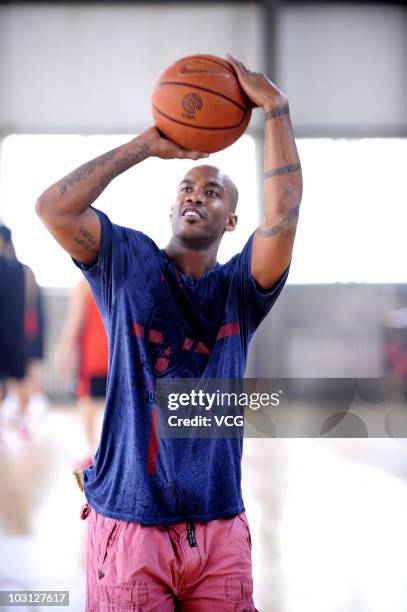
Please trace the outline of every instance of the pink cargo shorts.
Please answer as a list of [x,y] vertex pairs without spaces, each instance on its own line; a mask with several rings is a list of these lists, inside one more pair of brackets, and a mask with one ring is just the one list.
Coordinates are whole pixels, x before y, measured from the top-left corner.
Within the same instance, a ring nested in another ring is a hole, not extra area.
[[120,611],[150,612],[256,612],[253,599],[250,529],[244,512],[230,519],[218,519],[203,523],[182,522],[167,526],[145,526],[138,523],[116,520],[100,515],[87,504],[82,509],[81,518],[89,518],[87,552],[87,591],[86,612]]

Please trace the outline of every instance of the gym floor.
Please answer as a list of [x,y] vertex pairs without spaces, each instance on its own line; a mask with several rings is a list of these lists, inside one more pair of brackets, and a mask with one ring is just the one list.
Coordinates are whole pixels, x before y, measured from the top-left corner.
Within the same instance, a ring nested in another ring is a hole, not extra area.
[[[246,439],[245,443],[244,476],[244,495],[252,533],[256,606],[262,612],[407,612],[407,439],[335,440],[305,439]],[[72,468],[80,455],[83,443],[80,424],[74,405],[52,406],[33,417],[30,436],[21,436],[10,419],[2,418],[0,436],[0,589],[70,590],[70,611],[81,612],[84,608],[84,551],[87,523],[78,519],[83,497],[73,480]],[[50,610],[54,608],[30,607],[31,611]]]

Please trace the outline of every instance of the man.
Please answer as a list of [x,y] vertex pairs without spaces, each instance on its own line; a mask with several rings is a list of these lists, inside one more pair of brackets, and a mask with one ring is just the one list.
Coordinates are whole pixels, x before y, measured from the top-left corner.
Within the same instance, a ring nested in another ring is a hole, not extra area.
[[[44,317],[42,297],[40,288],[37,284],[33,271],[26,265],[21,263],[17,260],[10,228],[0,224],[0,254],[5,260],[2,265],[2,283],[5,283],[4,274],[7,279],[7,286],[3,294],[3,314],[0,318],[0,344],[4,345],[0,353],[0,369],[4,380],[9,378],[7,386],[17,404],[16,426],[19,433],[25,440],[30,437],[27,417],[27,413],[30,401],[35,395],[43,404],[45,399],[42,393],[40,362],[43,358],[44,342]],[[6,390],[6,385],[4,381],[3,394]]]
[[229,178],[212,166],[195,166],[183,179],[171,211],[172,239],[163,252],[144,234],[112,224],[106,216],[90,206],[115,176],[149,157],[199,159],[206,154],[183,150],[151,128],[126,144],[84,165],[45,191],[37,202],[37,211],[53,235],[82,268],[94,292],[109,334],[110,356],[106,408],[100,444],[93,465],[85,471],[85,491],[90,507],[87,572],[87,611],[138,609],[147,611],[185,611],[255,611],[252,593],[250,535],[241,495],[240,481],[241,439],[158,439],[154,390],[157,377],[198,378],[239,378],[244,372],[249,342],[253,332],[274,302],[286,281],[292,250],[302,189],[300,166],[291,126],[287,99],[264,75],[250,71],[229,55],[242,87],[254,104],[265,111],[265,220],[239,254],[222,267],[216,263],[216,254],[224,232],[236,228],[237,190]]
[[101,316],[87,281],[83,279],[73,288],[70,298],[68,311],[64,326],[55,351],[55,361],[57,373],[62,381],[67,382],[74,375],[76,379],[76,384],[75,388],[77,403],[86,440],[86,453],[78,463],[78,467],[85,468],[92,464],[97,440],[96,428],[101,406],[105,399],[108,364],[108,349],[106,333]]
[[26,357],[24,337],[24,312],[26,297],[26,288],[24,267],[14,256],[12,251],[11,230],[4,225],[0,225],[0,402],[4,397],[8,386],[13,383],[17,394],[20,410],[24,411],[27,403],[26,398],[22,390],[22,382],[24,378],[26,369]]

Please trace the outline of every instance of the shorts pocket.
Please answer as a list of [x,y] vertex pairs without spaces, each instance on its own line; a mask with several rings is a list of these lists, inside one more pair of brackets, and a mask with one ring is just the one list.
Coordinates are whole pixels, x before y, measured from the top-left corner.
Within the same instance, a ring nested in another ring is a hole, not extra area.
[[[252,603],[253,588],[253,584],[251,579],[243,577],[231,577],[226,580],[225,587],[225,593],[226,599],[231,601],[238,602],[247,602],[248,604]],[[253,608],[248,608],[248,612],[252,612]]]
[[103,524],[99,526],[99,539],[97,569],[98,580],[100,580],[104,577],[107,567],[113,556],[114,548],[124,524],[123,522],[108,518],[103,517]]
[[105,611],[114,612],[121,612],[128,610],[142,612],[149,603],[149,595],[148,586],[145,581],[140,580],[131,585],[110,586],[101,584],[98,584],[96,590],[93,595],[94,597],[94,602],[88,606],[89,610],[97,612]]
[[240,513],[236,517],[241,528],[242,532],[245,537],[248,544],[251,549],[251,545],[252,546],[250,529],[245,513]]

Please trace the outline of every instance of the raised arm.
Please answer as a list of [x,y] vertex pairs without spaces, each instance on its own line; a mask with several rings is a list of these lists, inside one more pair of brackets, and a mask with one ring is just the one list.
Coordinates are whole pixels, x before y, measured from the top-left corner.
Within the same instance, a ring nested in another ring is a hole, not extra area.
[[208,156],[203,153],[185,150],[161,136],[158,130],[153,127],[144,131],[141,135],[122,145],[81,166],[47,189],[37,200],[36,211],[53,236],[66,251],[77,260],[86,264],[92,264],[97,261],[101,232],[99,217],[91,207],[93,203],[115,177],[149,157],[159,157],[163,159],[182,158],[197,159]]
[[248,71],[242,63],[228,55],[228,59],[234,67],[242,87],[255,105],[262,108],[265,114],[264,177],[264,193],[265,219],[256,231],[253,243],[251,265],[252,275],[263,289],[268,289],[275,283],[290,263],[295,236],[300,204],[302,195],[302,177],[301,168],[290,119],[288,100],[281,91],[262,74]]

